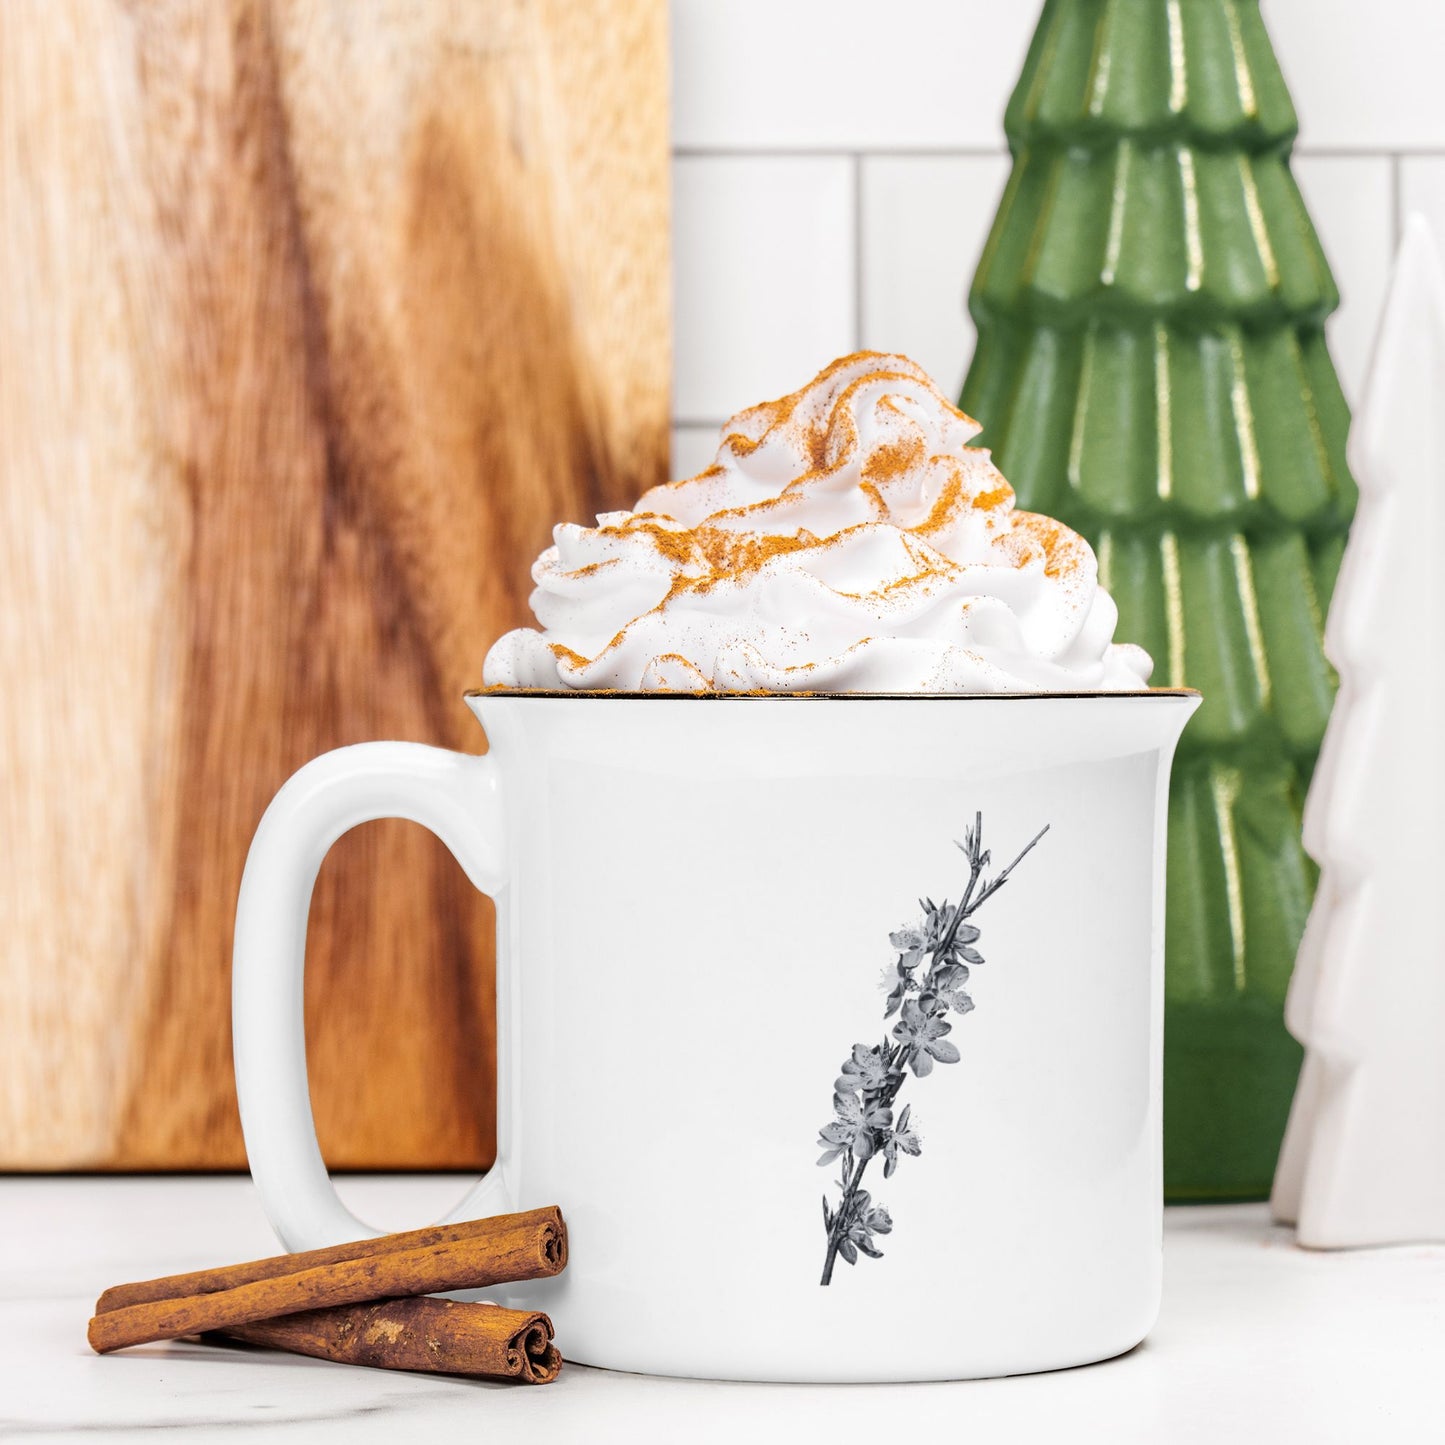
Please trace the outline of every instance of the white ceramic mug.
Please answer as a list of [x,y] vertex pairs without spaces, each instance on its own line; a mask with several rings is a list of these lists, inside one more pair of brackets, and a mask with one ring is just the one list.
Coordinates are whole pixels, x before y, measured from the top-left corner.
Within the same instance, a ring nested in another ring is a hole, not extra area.
[[251,1171],[283,1243],[297,1250],[373,1233],[339,1203],[318,1150],[308,1100],[300,976],[310,891],[326,849],[347,829],[370,818],[406,817],[435,830],[498,908],[498,1162],[451,1218],[559,1203],[570,1226],[570,1266],[558,1279],[508,1289],[502,1302],[549,1310],[568,1359],[623,1370],[706,1377],[822,1381],[967,1378],[1070,1366],[1127,1351],[1152,1327],[1160,1291],[1162,958],[1165,815],[1169,762],[1197,695],[1160,691],[1126,695],[734,697],[482,694],[468,698],[491,742],[485,757],[396,742],[346,747],[307,764],[282,789],[261,822],[245,871],[237,919],[234,992],[236,1078]]

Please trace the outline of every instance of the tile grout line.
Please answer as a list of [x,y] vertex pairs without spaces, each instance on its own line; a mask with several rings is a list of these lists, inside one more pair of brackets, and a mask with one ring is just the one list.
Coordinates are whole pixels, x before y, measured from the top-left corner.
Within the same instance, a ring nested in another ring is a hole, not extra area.
[[1431,158],[1445,156],[1445,148],[1429,145],[1419,147],[1382,145],[1362,147],[1316,147],[1303,142],[1294,146],[1289,153],[1291,159],[1306,158],[1333,159],[1383,159],[1412,157]]
[[852,223],[853,227],[853,299],[854,313],[852,334],[854,352],[863,350],[864,297],[863,178],[864,158],[861,153],[854,153],[852,173],[853,187]]
[[[777,159],[797,160],[988,159],[1006,158],[1011,154],[1005,143],[988,146],[975,146],[825,147],[701,146],[677,145],[671,149],[672,158],[686,160],[709,159],[754,160]],[[1417,146],[1318,147],[1302,141],[1290,150],[1290,159],[1338,159],[1445,158],[1445,146],[1433,145]]]
[[1392,257],[1397,255],[1402,237],[1404,220],[1403,209],[1403,157],[1398,152],[1391,157],[1392,242]]
[[866,157],[883,159],[936,158],[992,158],[1009,155],[1007,145],[1001,142],[996,145],[982,146],[850,147],[842,146],[795,147],[783,146],[704,146],[674,145],[671,152],[674,159],[861,159]]

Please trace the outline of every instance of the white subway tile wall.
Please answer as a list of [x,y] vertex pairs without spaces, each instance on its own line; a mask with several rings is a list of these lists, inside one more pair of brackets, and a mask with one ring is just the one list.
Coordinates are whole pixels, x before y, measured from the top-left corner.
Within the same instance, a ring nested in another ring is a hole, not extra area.
[[1354,152],[1399,152],[1445,150],[1445,94],[1440,85],[1440,70],[1445,57],[1445,4],[1431,0],[1264,0],[1262,10],[1300,119],[1302,147]]
[[[1009,167],[1002,131],[1002,112],[1022,64],[1040,0],[672,0],[675,278],[674,475],[690,475],[712,460],[718,424],[736,409],[801,385],[821,365],[860,344],[912,353],[950,392],[958,388],[974,343],[963,300]],[[1343,295],[1330,327],[1331,348],[1348,397],[1358,397],[1404,211],[1421,210],[1445,236],[1445,0],[1264,0],[1264,14],[1301,119],[1294,169]]]
[[1420,213],[1431,226],[1440,244],[1445,248],[1445,155],[1439,156],[1414,156],[1403,159],[1401,163],[1399,205],[1399,221],[1402,226],[1406,217],[1413,213]]
[[1029,0],[712,0],[672,0],[674,141],[678,147],[713,151],[821,149],[855,151],[1000,149],[1004,106],[1022,64],[1036,15]]
[[1293,162],[1293,170],[1340,291],[1342,303],[1327,324],[1330,349],[1346,395],[1352,399],[1360,396],[1396,245],[1394,158],[1383,155],[1321,156],[1300,151]]
[[673,427],[671,447],[672,469],[674,477],[691,477],[713,464],[719,444],[719,432],[716,425],[684,425]]
[[1009,173],[1006,154],[977,156],[866,156],[862,163],[861,309],[863,345],[871,349],[903,352],[927,368],[944,390],[956,396],[973,350],[974,330],[966,309],[967,289]]
[[673,162],[674,320],[674,412],[679,421],[720,421],[743,407],[791,390],[827,363],[857,347],[856,160],[841,156],[678,157]]

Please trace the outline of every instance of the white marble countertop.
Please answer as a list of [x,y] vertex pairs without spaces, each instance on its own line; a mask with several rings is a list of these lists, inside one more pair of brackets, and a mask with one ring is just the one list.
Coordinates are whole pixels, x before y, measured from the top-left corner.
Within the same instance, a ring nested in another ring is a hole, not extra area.
[[[837,1387],[727,1384],[628,1376],[568,1364],[555,1385],[534,1388],[368,1370],[278,1354],[179,1344],[150,1345],[100,1359],[86,1347],[85,1328],[95,1296],[109,1284],[274,1253],[276,1246],[248,1180],[239,1177],[0,1179],[0,1440],[125,1439],[147,1429],[164,1429],[169,1440],[247,1439],[264,1428],[270,1440],[431,1440],[447,1429],[518,1441],[662,1442],[957,1439],[1218,1445],[1222,1442],[1413,1442],[1445,1438],[1445,1245],[1328,1255],[1299,1251],[1259,1206],[1171,1209],[1167,1215],[1165,1296],[1161,1321],[1146,1344],[1113,1362],[1052,1374],[957,1384]],[[461,1190],[453,1177],[360,1177],[341,1182],[349,1203],[382,1227],[405,1228],[441,1211]],[[566,1354],[565,1320],[557,1320],[558,1343]]]

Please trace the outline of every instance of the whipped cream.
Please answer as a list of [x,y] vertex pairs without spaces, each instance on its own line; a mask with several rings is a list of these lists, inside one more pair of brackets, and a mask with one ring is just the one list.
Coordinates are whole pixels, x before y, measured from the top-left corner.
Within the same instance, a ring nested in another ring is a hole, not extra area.
[[954,692],[1132,690],[1145,687],[1153,663],[1137,646],[1113,644],[1117,608],[1098,583],[1096,559],[1086,540],[1050,518],[1015,509],[1012,489],[984,451],[967,445],[982,427],[951,405],[921,368],[902,356],[861,353],[835,362],[799,392],[741,412],[725,425],[715,463],[694,477],[652,488],[631,511],[601,514],[595,527],[561,524],[533,569],[532,607],[543,630],[521,629],[502,636],[485,658],[484,684],[512,688],[755,692]]

